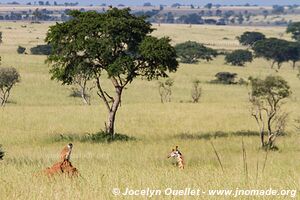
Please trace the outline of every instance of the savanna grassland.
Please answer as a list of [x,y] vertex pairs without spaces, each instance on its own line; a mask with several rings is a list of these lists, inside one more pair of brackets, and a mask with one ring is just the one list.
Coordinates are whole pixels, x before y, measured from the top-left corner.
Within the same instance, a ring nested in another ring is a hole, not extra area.
[[[35,175],[59,159],[59,152],[69,140],[59,141],[60,135],[71,135],[82,136],[89,133],[95,133],[103,128],[107,115],[106,109],[94,91],[91,106],[84,106],[79,98],[70,97],[70,88],[50,79],[49,69],[45,61],[46,57],[30,55],[29,48],[42,43],[50,23],[34,24],[23,22],[1,22],[0,29],[3,33],[3,42],[0,46],[1,66],[12,66],[17,68],[21,75],[21,82],[13,89],[9,104],[0,110],[0,142],[6,152],[4,160],[0,162],[0,199],[138,199],[142,197],[115,197],[111,192],[112,188],[155,189],[165,189],[169,187],[176,189],[183,189],[187,187],[198,188],[202,190],[217,189],[300,189],[300,146],[299,133],[294,127],[294,119],[300,118],[300,81],[296,75],[298,71],[292,69],[291,64],[286,63],[278,73],[270,68],[270,63],[262,59],[257,59],[244,67],[234,67],[224,64],[224,57],[220,56],[210,63],[202,62],[195,64],[180,64],[178,71],[170,76],[175,81],[173,89],[172,103],[160,104],[157,81],[135,80],[124,92],[122,105],[117,114],[116,131],[136,138],[136,141],[107,143],[97,143],[73,141],[74,149],[71,160],[83,176],[73,180],[66,178],[49,179]],[[236,72],[239,78],[246,79],[250,76],[263,77],[270,74],[283,76],[290,84],[293,94],[284,106],[290,114],[286,136],[278,138],[276,144],[280,150],[275,152],[269,152],[264,172],[262,172],[266,152],[259,150],[259,136],[236,134],[242,131],[257,131],[257,125],[250,115],[250,105],[248,101],[249,86],[209,84],[216,73],[223,71]],[[163,25],[153,32],[154,36],[170,36],[175,43],[191,40],[208,44],[217,49],[241,49],[235,37],[247,30],[255,30],[264,33],[268,36],[290,38],[285,32],[285,28],[269,27],[192,26],[182,25]],[[178,144],[186,161],[186,169],[181,171],[172,165],[172,161],[166,158],[167,153]],[[199,104],[190,103],[193,79],[200,79],[203,93]],[[242,138],[247,152],[248,180],[244,173],[242,151]],[[217,149],[224,168],[223,174],[211,145],[211,140]],[[18,45],[26,47],[29,55],[19,55],[16,51]],[[188,199],[230,199],[234,197],[184,197]],[[158,196],[153,199],[183,199],[183,197]],[[260,197],[260,199],[286,199],[290,197],[269,197]],[[217,134],[219,137],[209,137],[221,131],[228,135]],[[110,83],[104,79],[104,86],[111,87]],[[251,199],[255,197],[237,197],[236,199]]]

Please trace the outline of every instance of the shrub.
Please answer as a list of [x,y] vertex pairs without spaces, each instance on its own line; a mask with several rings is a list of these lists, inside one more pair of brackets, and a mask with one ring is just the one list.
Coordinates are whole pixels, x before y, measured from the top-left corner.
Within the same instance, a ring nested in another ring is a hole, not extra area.
[[164,81],[159,81],[158,84],[158,88],[161,100],[161,103],[167,102],[171,102],[172,89],[173,83],[174,85],[174,80],[170,78]]
[[193,101],[193,103],[198,103],[200,98],[202,94],[202,88],[200,86],[200,80],[194,80],[193,83],[193,87],[191,92],[191,96]]
[[235,79],[237,76],[237,74],[236,73],[226,72],[220,72],[215,75],[216,79],[211,81],[211,83],[227,84],[236,84]]
[[36,55],[50,55],[52,50],[52,47],[49,45],[37,45],[37,46],[30,49],[31,53],[31,54]]
[[21,46],[18,46],[17,51],[18,54],[23,54],[26,50],[26,48]]

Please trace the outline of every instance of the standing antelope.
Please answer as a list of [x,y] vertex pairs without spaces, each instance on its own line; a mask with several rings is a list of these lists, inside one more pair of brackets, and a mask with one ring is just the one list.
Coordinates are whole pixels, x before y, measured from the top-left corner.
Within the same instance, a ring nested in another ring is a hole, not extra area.
[[172,157],[172,158],[176,159],[176,164],[179,168],[180,169],[184,169],[184,162],[182,154],[178,149],[178,147],[177,145],[175,149],[171,149],[173,150],[169,153],[168,158]]

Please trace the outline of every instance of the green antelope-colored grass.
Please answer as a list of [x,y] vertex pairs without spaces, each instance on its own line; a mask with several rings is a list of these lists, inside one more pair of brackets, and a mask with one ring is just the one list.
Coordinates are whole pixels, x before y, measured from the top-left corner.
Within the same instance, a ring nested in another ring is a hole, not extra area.
[[[270,68],[270,63],[262,59],[257,59],[243,68],[225,65],[222,55],[210,63],[202,62],[190,65],[180,64],[178,72],[170,75],[175,81],[171,103],[161,104],[157,87],[157,81],[136,80],[125,90],[121,107],[117,113],[116,132],[137,138],[133,141],[108,143],[82,142],[78,140],[73,141],[74,149],[71,160],[74,166],[78,168],[81,177],[74,179],[59,177],[50,180],[39,174],[41,171],[58,160],[60,151],[69,141],[59,141],[60,134],[79,137],[97,132],[103,129],[107,114],[106,109],[94,91],[92,95],[92,106],[84,106],[79,98],[69,97],[71,91],[69,86],[61,86],[58,82],[50,80],[44,56],[18,55],[16,51],[18,45],[28,48],[42,43],[49,24],[38,24],[1,22],[0,29],[3,33],[3,42],[0,46],[0,54],[2,58],[2,66],[15,66],[19,71],[23,80],[13,89],[9,104],[0,110],[0,141],[6,153],[3,161],[0,161],[0,199],[140,199],[144,197],[126,196],[113,197],[112,188],[153,189],[165,189],[169,187],[180,190],[189,187],[203,190],[216,189],[300,189],[300,147],[299,132],[294,127],[294,119],[300,117],[300,82],[290,64],[285,64],[278,73]],[[280,150],[268,153],[265,170],[262,174],[266,152],[259,150],[259,136],[243,136],[234,133],[246,131],[257,131],[257,125],[250,115],[248,97],[249,88],[245,86],[233,85],[228,86],[208,83],[220,71],[237,72],[239,77],[246,79],[250,76],[264,77],[269,74],[277,74],[283,76],[291,86],[293,94],[284,106],[290,115],[286,136],[278,138],[276,144]],[[258,30],[270,36],[276,36],[280,33],[284,32],[284,28],[194,26],[190,28],[186,25],[161,25],[153,34],[157,36],[170,36],[175,43],[191,40],[213,44],[213,48],[226,49],[241,48],[234,37],[247,30]],[[179,146],[184,156],[186,165],[183,171],[178,170],[166,156],[175,145]],[[198,104],[189,103],[193,79],[200,79],[203,94]],[[244,175],[242,139],[245,144],[248,178]],[[213,142],[224,168],[223,174],[211,144]],[[184,197],[190,199],[229,199],[233,197]],[[183,197],[158,196],[153,199],[182,199]],[[111,90],[109,81],[103,79],[104,84]],[[228,133],[224,137],[216,132]],[[271,195],[261,199],[274,199]],[[221,137],[206,137],[212,134]],[[21,24],[26,24],[28,28],[22,28]],[[278,195],[276,199],[287,199]],[[255,197],[242,197],[249,200]],[[226,41],[233,45],[226,46]],[[229,41],[222,38],[228,37]],[[287,40],[289,35],[284,36]]]

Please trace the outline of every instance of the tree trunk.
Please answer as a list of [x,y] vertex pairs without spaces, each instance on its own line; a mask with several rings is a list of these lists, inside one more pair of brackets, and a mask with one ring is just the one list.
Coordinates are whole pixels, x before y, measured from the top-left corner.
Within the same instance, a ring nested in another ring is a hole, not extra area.
[[81,96],[84,104],[89,105],[90,105],[90,102],[86,93],[85,88],[86,87],[81,87]]
[[265,130],[261,129],[260,136],[261,141],[261,145],[263,148],[265,144],[264,141],[264,131]]
[[273,69],[276,62],[277,61],[273,61],[271,64],[271,69]]
[[296,65],[296,61],[293,61],[293,65],[291,66],[293,66],[293,70],[294,70]]
[[113,140],[115,136],[114,128],[114,125],[115,121],[116,113],[120,105],[121,101],[122,88],[120,87],[116,87],[116,96],[114,100],[113,104],[109,112],[108,122],[106,128],[106,132],[110,134],[112,138]]

